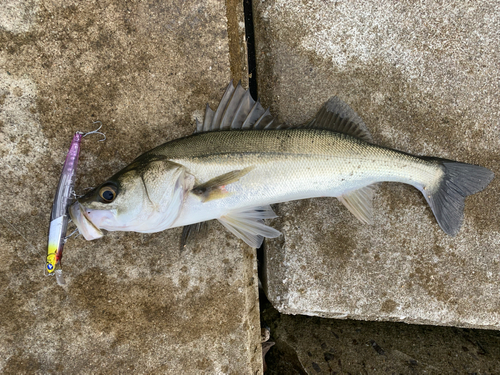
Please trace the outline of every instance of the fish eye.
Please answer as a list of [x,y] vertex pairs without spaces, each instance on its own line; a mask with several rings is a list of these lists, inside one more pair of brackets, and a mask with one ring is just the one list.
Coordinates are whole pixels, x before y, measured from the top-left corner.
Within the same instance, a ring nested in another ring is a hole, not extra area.
[[102,198],[105,203],[109,203],[113,201],[116,197],[117,193],[116,188],[112,186],[104,186],[100,189],[99,194],[101,198]]

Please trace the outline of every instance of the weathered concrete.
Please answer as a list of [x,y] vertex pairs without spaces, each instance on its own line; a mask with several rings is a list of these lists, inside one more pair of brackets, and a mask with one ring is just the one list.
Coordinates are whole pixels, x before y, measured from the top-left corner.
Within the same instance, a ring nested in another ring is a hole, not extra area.
[[43,277],[49,219],[53,196],[73,132],[94,130],[93,121],[102,121],[107,140],[101,143],[97,135],[83,140],[76,191],[98,183],[127,164],[139,154],[167,140],[190,134],[194,128],[194,118],[203,114],[205,103],[217,104],[230,78],[245,80],[242,16],[237,2],[199,1],[136,2],[24,1],[3,2],[4,11],[0,16],[0,180],[2,216],[0,220],[0,372],[5,373],[168,373],[179,374],[222,373],[253,374],[262,372],[255,253],[217,224],[212,225],[206,236],[190,243],[185,252],[179,253],[180,229],[156,234],[113,233],[100,240],[89,242],[80,237],[66,243],[63,265],[67,286],[58,287],[54,278]]
[[325,319],[316,317],[281,315],[271,307],[265,307],[262,318],[268,322],[271,329],[271,340],[277,341],[265,358],[269,368],[265,375],[340,374],[475,374],[495,374],[500,372],[500,347],[498,343],[500,336],[499,331],[417,325],[388,322],[367,322],[348,320]]
[[[282,0],[254,2],[259,93],[280,122],[299,124],[311,118],[326,99],[337,94],[354,108],[372,131],[375,143],[419,155],[437,156],[486,166],[499,175],[500,135],[500,98],[498,94],[500,53],[498,42],[500,9],[497,1],[488,1],[477,3],[447,2],[445,6],[428,1],[411,4],[394,1],[336,2]],[[449,237],[440,229],[421,194],[411,187],[400,184],[381,184],[374,200],[375,226],[364,226],[334,199],[328,198],[280,204],[277,212],[281,217],[272,224],[285,235],[274,241],[268,241],[266,260],[268,297],[281,312],[369,320],[398,320],[407,322],[476,327],[500,328],[500,181],[497,177],[484,191],[467,199],[464,224],[457,238]]]

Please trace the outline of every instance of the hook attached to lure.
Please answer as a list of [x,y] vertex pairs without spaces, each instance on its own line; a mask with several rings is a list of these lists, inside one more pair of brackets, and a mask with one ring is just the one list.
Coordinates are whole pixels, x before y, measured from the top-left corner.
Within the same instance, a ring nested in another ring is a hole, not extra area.
[[99,134],[103,136],[103,139],[99,140],[99,142],[105,141],[106,139],[106,135],[103,133],[99,131],[102,127],[102,122],[100,121],[94,121],[93,124],[100,124],[100,125],[96,130],[83,134],[83,137],[85,137],[92,134]]
[[46,265],[45,269],[49,275],[55,274],[57,283],[61,286],[65,284],[62,272],[61,262],[63,249],[66,239],[66,233],[69,219],[68,212],[68,208],[72,201],[76,176],[76,170],[78,162],[81,141],[86,135],[95,134],[100,134],[104,136],[104,140],[106,139],[105,135],[99,131],[102,125],[99,128],[89,133],[77,132],[74,135],[66,158],[58,185],[52,209],[49,231],[48,246]]

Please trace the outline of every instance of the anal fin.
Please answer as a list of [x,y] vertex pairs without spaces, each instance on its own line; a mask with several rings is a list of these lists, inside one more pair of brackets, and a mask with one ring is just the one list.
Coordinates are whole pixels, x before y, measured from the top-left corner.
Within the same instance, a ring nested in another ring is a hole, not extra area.
[[344,204],[347,209],[358,219],[362,222],[366,224],[373,224],[373,205],[374,185],[370,185],[365,187],[345,194],[337,198],[339,201]]
[[218,219],[221,224],[225,226],[228,230],[247,244],[252,247],[259,248],[262,244],[264,237],[269,238],[275,238],[282,234],[277,230],[264,224],[263,219],[277,217],[272,209],[269,205],[267,206],[255,207],[231,212]]

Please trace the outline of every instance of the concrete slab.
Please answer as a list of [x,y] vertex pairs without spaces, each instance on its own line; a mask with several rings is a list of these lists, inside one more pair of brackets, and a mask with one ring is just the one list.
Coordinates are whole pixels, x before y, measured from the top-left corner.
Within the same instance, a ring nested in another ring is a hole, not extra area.
[[[0,222],[0,343],[0,372],[5,373],[95,373],[250,374],[261,373],[260,330],[255,256],[253,251],[217,224],[212,225],[205,237],[192,242],[184,252],[179,252],[180,229],[156,234],[112,233],[97,241],[87,242],[83,238],[71,239],[66,243],[63,265],[67,285],[63,288],[56,285],[55,279],[43,276],[50,209],[64,159],[74,132],[94,130],[93,121],[101,121],[108,140],[98,143],[99,136],[83,140],[76,191],[96,184],[123,167],[139,154],[168,140],[193,133],[195,117],[202,115],[206,101],[213,105],[218,102],[230,78],[245,79],[244,51],[241,45],[243,16],[236,2],[192,1],[147,2],[7,1],[8,12],[0,15],[0,180],[2,215]],[[240,48],[234,48],[234,37]]]
[[[366,122],[377,144],[418,155],[436,156],[486,166],[499,175],[500,100],[498,94],[500,52],[497,41],[499,5],[495,0],[472,4],[456,1],[447,3],[446,7],[427,1],[411,4],[389,1],[348,2],[296,1],[276,1],[254,2],[259,94],[280,122],[299,124],[309,120],[329,97],[337,95],[351,105]],[[270,300],[282,313],[369,320],[388,320],[430,324],[500,329],[500,228],[499,219],[500,183],[497,177],[484,191],[467,199],[464,224],[457,238],[449,237],[440,229],[421,194],[411,187],[397,184],[382,184],[377,191],[374,203],[375,226],[361,225],[337,200],[328,198],[280,204],[277,212],[280,217],[273,225],[285,234],[281,239],[267,242],[267,279],[264,283]]]
[[498,344],[500,332],[491,330],[474,330],[468,329],[386,322],[368,322],[349,320],[326,319],[317,317],[281,315],[273,308],[265,307],[262,316],[271,328],[271,339],[276,342],[266,357],[268,368],[266,375],[336,374],[405,374],[498,373],[500,369],[500,348]]

